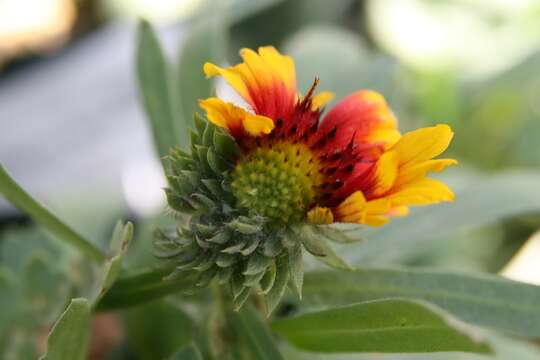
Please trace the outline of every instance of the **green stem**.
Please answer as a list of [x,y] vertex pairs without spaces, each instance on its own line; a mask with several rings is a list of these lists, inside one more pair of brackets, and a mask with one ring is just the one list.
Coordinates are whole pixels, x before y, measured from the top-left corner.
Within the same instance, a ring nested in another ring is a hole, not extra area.
[[97,247],[65,224],[36,200],[34,199],[11,178],[3,166],[0,163],[0,194],[3,194],[9,202],[19,209],[27,214],[37,223],[42,226],[55,236],[64,241],[74,246],[90,258],[100,263],[106,259],[106,255]]

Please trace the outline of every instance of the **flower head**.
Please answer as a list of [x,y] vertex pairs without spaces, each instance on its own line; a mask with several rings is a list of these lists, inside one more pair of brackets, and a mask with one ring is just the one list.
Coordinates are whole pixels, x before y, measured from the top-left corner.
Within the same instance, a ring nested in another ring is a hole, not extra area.
[[323,117],[323,107],[333,96],[327,92],[316,93],[317,79],[303,96],[297,92],[294,63],[290,57],[282,55],[272,47],[260,47],[257,52],[247,49],[241,51],[243,63],[225,69],[207,62],[203,68],[207,76],[222,76],[247,102],[250,108],[246,109],[213,97],[199,101],[208,121],[196,116],[196,131],[191,134],[192,146],[190,155],[176,148],[170,154],[169,186],[166,190],[170,207],[183,217],[175,234],[160,232],[156,242],[160,255],[174,260],[178,268],[173,275],[195,272],[197,286],[204,286],[216,277],[221,283],[229,284],[237,307],[241,306],[254,288],[265,294],[270,312],[283,294],[289,279],[300,296],[302,280],[301,257],[303,248],[331,265],[347,267],[332,251],[326,240],[343,241],[344,236],[326,224],[345,222],[378,226],[385,225],[392,217],[406,215],[410,205],[424,205],[453,200],[454,194],[443,182],[425,177],[430,172],[438,172],[457,162],[452,159],[434,159],[448,147],[453,134],[447,124],[424,128],[402,135],[397,128],[397,120],[381,95],[371,90],[361,90],[343,99]]
[[377,226],[385,224],[393,216],[406,215],[410,205],[425,205],[454,200],[452,191],[441,181],[425,178],[429,171],[439,171],[457,162],[452,159],[433,159],[447,148],[454,134],[446,124],[425,128],[401,135],[397,128],[397,121],[382,96],[374,91],[364,90],[356,92],[342,100],[321,119],[321,108],[331,97],[325,92],[315,95],[316,81],[304,97],[297,94],[294,63],[290,57],[281,55],[272,47],[260,47],[258,53],[247,49],[240,51],[244,62],[229,68],[221,68],[208,62],[203,69],[208,76],[221,75],[249,104],[252,109],[246,110],[216,98],[202,100],[200,104],[211,122],[225,129],[235,138],[242,151],[232,175],[233,191],[241,204],[263,215],[283,221],[348,222]]

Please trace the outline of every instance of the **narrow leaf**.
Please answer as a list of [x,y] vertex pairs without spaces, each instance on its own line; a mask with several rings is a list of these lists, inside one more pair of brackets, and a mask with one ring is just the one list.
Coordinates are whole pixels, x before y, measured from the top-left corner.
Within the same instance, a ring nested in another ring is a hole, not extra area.
[[214,11],[203,12],[203,17],[194,23],[184,41],[180,51],[178,71],[178,86],[182,108],[183,121],[187,126],[191,126],[191,120],[194,112],[198,110],[198,100],[212,96],[213,84],[212,80],[206,78],[203,71],[203,66],[205,62],[209,62],[220,63],[225,55],[227,32],[225,28],[224,17],[213,9]]
[[185,272],[183,276],[179,276],[172,279],[164,278],[171,273],[172,269],[160,269],[158,270],[146,271],[124,277],[120,277],[98,303],[95,308],[100,311],[122,308],[142,304],[178,292],[185,292],[193,289],[197,277],[195,273]]
[[13,205],[28,215],[37,223],[51,233],[55,237],[72,245],[88,257],[97,262],[103,262],[105,259],[105,254],[91,242],[86,239],[68,226],[41,204],[34,199],[11,178],[3,166],[0,163],[0,194],[4,195]]
[[375,352],[380,353],[411,353],[452,351],[484,353],[491,353],[488,345],[470,332],[466,332],[463,324],[459,324],[447,314],[428,304],[399,299],[384,300],[367,302],[302,315],[273,322],[271,328],[297,347],[311,351],[329,353]]
[[94,301],[96,304],[100,300],[111,287],[118,277],[122,268],[123,259],[126,253],[133,236],[133,225],[129,221],[125,226],[122,222],[118,222],[114,230],[111,240],[111,248],[115,253],[104,265],[102,279],[99,288],[99,290]]
[[354,302],[393,297],[403,297],[421,299],[435,304],[448,311],[463,321],[486,327],[494,328],[517,335],[534,338],[540,337],[540,308],[537,303],[540,298],[540,287],[503,279],[498,277],[416,269],[382,268],[367,268],[361,270],[337,273],[328,271],[307,273],[305,278],[303,306],[332,306],[348,304]]
[[182,122],[178,121],[176,113],[178,105],[174,103],[176,96],[169,67],[152,26],[147,21],[140,21],[138,29],[138,36],[136,60],[138,80],[142,99],[151,127],[157,152],[161,158],[167,155],[172,147],[178,145],[187,146],[188,134],[187,129]]
[[65,312],[61,316],[50,332],[47,343],[47,353],[40,358],[43,360],[85,360],[90,334],[90,304],[88,300],[83,298],[78,298],[72,300]]

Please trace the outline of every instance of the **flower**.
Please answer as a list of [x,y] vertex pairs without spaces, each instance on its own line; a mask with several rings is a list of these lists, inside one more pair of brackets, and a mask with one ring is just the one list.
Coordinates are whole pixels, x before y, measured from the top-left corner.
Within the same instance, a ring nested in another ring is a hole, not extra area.
[[244,62],[229,68],[222,68],[210,63],[203,65],[207,76],[222,76],[251,106],[250,111],[214,97],[200,101],[200,105],[206,112],[208,120],[228,131],[241,147],[242,153],[232,174],[233,191],[241,204],[263,215],[285,221],[308,221],[316,223],[347,222],[379,226],[388,222],[391,217],[407,215],[409,205],[425,205],[454,200],[454,194],[445,184],[437,180],[426,178],[428,172],[438,172],[457,162],[452,159],[433,159],[447,148],[454,134],[448,125],[439,125],[410,132],[402,136],[397,128],[397,121],[381,94],[368,90],[359,91],[342,100],[321,120],[322,107],[332,97],[327,91],[314,96],[317,79],[304,97],[297,95],[294,63],[290,57],[282,55],[273,47],[260,47],[257,53],[246,48],[240,52]]
[[222,76],[249,103],[249,110],[213,97],[199,101],[207,119],[195,115],[195,130],[191,134],[191,152],[172,149],[169,158],[167,197],[169,206],[178,218],[176,231],[158,231],[155,239],[156,255],[173,261],[175,269],[169,278],[186,277],[192,279],[195,287],[204,287],[214,279],[230,288],[235,307],[239,308],[254,290],[266,296],[268,314],[276,307],[289,282],[300,297],[303,276],[302,259],[304,249],[329,265],[345,269],[350,268],[332,249],[328,241],[349,242],[354,240],[332,227],[330,223],[341,222],[381,226],[393,217],[406,215],[410,205],[424,205],[453,200],[454,194],[443,182],[425,177],[430,172],[437,172],[457,162],[452,159],[434,159],[448,147],[453,134],[447,124],[424,128],[400,135],[395,118],[382,96],[371,90],[361,90],[343,99],[321,119],[324,106],[334,96],[328,92],[315,93],[318,82],[317,78],[304,96],[297,94],[294,63],[290,57],[282,55],[272,47],[260,47],[257,52],[246,49],[241,50],[243,63],[225,69],[207,62],[203,68],[207,76]]

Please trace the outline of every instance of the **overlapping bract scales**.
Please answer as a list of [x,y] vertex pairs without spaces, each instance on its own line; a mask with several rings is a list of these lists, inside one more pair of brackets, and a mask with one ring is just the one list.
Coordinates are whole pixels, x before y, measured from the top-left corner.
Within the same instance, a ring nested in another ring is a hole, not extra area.
[[232,171],[239,150],[234,140],[222,130],[197,117],[196,122],[197,131],[191,134],[192,146],[190,155],[176,148],[170,155],[170,167],[167,175],[169,186],[166,190],[169,206],[178,215],[179,221],[176,231],[170,232],[158,231],[155,238],[156,256],[169,259],[175,264],[175,270],[170,276],[195,276],[194,287],[205,287],[216,277],[221,284],[226,284],[230,287],[237,309],[248,297],[253,288],[267,295],[269,301],[268,308],[272,310],[281,296],[286,288],[288,277],[288,253],[281,242],[286,233],[285,229],[278,231],[268,229],[268,219],[261,216],[249,214],[248,210],[236,207],[236,200],[232,194],[227,176]]

